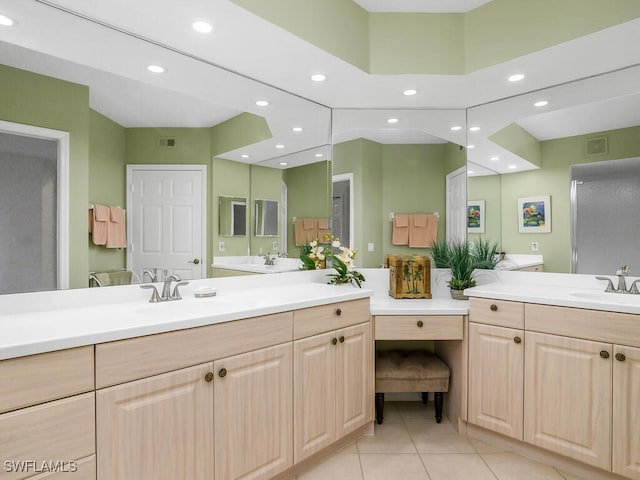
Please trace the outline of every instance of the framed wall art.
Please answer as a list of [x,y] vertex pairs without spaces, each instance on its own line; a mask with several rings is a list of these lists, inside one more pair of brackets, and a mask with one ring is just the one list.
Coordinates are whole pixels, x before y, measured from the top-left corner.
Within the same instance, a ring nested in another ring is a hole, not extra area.
[[467,202],[467,227],[468,233],[481,234],[485,233],[485,200],[471,200]]
[[550,196],[533,196],[518,199],[518,228],[519,233],[551,233],[551,203]]

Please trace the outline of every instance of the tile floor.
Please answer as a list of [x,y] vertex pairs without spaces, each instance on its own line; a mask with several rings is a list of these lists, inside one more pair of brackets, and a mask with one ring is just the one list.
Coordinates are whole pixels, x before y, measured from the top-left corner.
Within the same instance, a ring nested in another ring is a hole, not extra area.
[[441,424],[435,423],[432,401],[426,407],[419,402],[385,402],[384,424],[375,426],[375,436],[364,436],[342,450],[298,475],[296,480],[579,480],[554,468],[475,440],[457,434],[452,426],[445,418]]

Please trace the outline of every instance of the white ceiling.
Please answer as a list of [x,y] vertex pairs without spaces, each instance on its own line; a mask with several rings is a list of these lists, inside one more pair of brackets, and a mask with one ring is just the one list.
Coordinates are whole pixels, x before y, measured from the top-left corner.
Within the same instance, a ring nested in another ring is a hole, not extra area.
[[[210,126],[245,111],[266,117],[274,138],[219,156],[253,163],[299,152],[309,152],[330,142],[329,107],[352,109],[462,109],[640,63],[640,19],[466,75],[371,75],[226,0],[51,0],[3,0],[0,12],[18,20],[16,27],[0,28],[0,62],[90,86],[90,106],[125,126]],[[341,138],[357,135],[383,142],[417,141],[430,143],[446,136],[405,119],[394,126],[376,124],[363,116]],[[543,128],[562,137],[568,130],[567,118],[554,118],[530,119],[527,128]],[[196,18],[212,21],[215,31],[210,35],[196,34],[189,26]],[[159,63],[168,68],[166,74],[154,75],[144,70],[148,63]],[[505,77],[518,70],[527,73],[525,81],[511,85]],[[320,85],[309,80],[311,74],[320,71],[329,77]],[[256,107],[255,99],[268,98],[272,104],[266,108]],[[481,1],[459,1],[454,8],[467,8]],[[407,88],[417,88],[418,95],[406,98],[401,92]],[[295,125],[304,126],[303,134],[293,134],[290,128]],[[598,128],[600,117],[594,115],[592,125],[580,128]],[[92,21],[52,6],[68,9]],[[285,149],[275,150],[277,142],[285,145]],[[424,7],[429,1],[414,1]],[[250,159],[242,159],[240,154],[250,154]],[[385,2],[399,6],[399,0]],[[450,6],[454,0],[441,0]],[[526,116],[522,111],[516,119]]]
[[352,0],[356,3],[369,12],[411,12],[434,13],[460,13],[472,10],[491,1],[492,0]]

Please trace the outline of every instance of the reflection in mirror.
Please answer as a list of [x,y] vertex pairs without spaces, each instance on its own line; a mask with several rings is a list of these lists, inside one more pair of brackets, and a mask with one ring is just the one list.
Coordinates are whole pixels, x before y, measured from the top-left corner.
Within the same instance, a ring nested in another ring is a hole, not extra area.
[[[621,70],[475,107],[468,110],[468,124],[481,128],[469,134],[470,142],[476,144],[476,148],[469,151],[469,200],[485,200],[485,216],[486,234],[499,241],[503,251],[517,259],[508,268],[526,267],[529,262],[543,262],[545,272],[612,274],[623,264],[631,265],[636,262],[634,270],[640,270],[627,216],[621,213],[635,207],[605,208],[605,197],[626,190],[637,204],[637,198],[616,179],[594,196],[588,215],[571,219],[571,167],[640,157],[640,66]],[[526,213],[518,211],[518,199],[536,196],[550,196],[552,223],[550,233],[522,233],[519,224]],[[589,249],[586,242],[573,253],[573,259],[599,257],[603,261],[596,267],[572,266],[571,238],[595,233],[597,238]],[[602,230],[606,219],[620,219],[621,224]],[[576,186],[578,194],[591,187],[584,181]],[[572,220],[577,220],[576,231],[572,234]]]
[[219,196],[219,231],[220,236],[246,236],[247,232],[247,199],[243,197],[235,197]]
[[[437,230],[433,232],[438,240],[466,237],[466,201],[465,148],[465,110],[349,110],[345,109],[333,111],[332,131],[334,144],[333,163],[334,180],[339,181],[352,178],[353,189],[349,196],[354,199],[349,214],[352,220],[353,232],[349,232],[350,247],[359,249],[356,265],[366,267],[379,267],[384,263],[384,254],[428,254],[425,247],[411,247],[404,242],[393,239],[393,219],[395,215],[426,213],[436,219]],[[342,222],[341,229],[345,229],[348,222]],[[398,119],[393,123],[387,123],[390,118]]]
[[254,207],[255,231],[256,236],[267,237],[278,236],[278,231],[279,216],[278,211],[278,201],[268,200],[254,200]]

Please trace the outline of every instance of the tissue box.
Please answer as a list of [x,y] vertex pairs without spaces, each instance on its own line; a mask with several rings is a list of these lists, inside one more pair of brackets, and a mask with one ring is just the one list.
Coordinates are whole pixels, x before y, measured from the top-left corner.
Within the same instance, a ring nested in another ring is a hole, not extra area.
[[424,298],[428,299],[432,298],[430,290],[430,259],[428,256],[408,255],[393,255],[389,254],[385,256],[385,266],[390,269],[390,280],[389,295],[394,298]]

